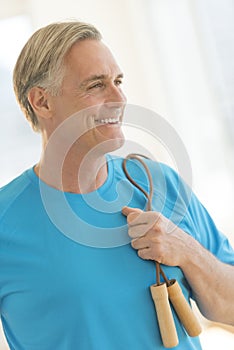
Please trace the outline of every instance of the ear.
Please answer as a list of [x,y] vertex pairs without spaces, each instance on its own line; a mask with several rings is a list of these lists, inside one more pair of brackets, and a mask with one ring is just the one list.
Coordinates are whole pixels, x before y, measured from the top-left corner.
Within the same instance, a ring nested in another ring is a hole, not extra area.
[[51,117],[51,112],[50,108],[49,97],[45,90],[42,88],[38,87],[34,87],[29,91],[28,96],[28,98],[29,102],[35,113],[37,115],[42,118],[47,119]]

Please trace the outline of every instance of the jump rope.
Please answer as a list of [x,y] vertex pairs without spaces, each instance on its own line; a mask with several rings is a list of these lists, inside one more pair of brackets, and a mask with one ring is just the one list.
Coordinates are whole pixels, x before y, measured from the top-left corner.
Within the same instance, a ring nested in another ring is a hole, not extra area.
[[[201,333],[202,329],[190,306],[184,296],[178,282],[174,279],[168,279],[165,274],[159,262],[156,261],[156,283],[150,286],[151,295],[154,302],[158,323],[163,345],[166,348],[171,348],[177,346],[179,342],[170,304],[171,303],[184,328],[191,337],[196,337]],[[147,165],[142,159],[143,158],[150,159],[142,154],[132,153],[127,156],[123,161],[122,166],[125,174],[129,181],[145,195],[147,202],[146,211],[152,211],[153,183],[152,177]],[[133,179],[129,174],[127,168],[127,161],[131,159],[135,159],[144,167],[149,183],[149,194],[137,183]],[[160,282],[160,275],[162,275],[164,282]]]

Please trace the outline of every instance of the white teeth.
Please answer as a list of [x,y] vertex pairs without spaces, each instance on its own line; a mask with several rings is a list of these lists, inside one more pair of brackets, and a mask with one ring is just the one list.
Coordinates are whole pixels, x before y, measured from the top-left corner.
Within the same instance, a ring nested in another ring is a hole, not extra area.
[[105,118],[107,119],[102,119],[96,122],[98,122],[104,124],[112,123],[116,123],[119,122],[119,118]]

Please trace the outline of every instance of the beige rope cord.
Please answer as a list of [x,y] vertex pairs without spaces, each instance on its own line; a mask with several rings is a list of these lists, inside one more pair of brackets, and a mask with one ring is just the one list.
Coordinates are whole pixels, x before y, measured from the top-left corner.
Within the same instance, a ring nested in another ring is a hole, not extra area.
[[[169,298],[181,322],[189,335],[192,337],[198,336],[202,330],[200,325],[192,310],[184,296],[182,291],[177,281],[174,279],[169,280],[166,276],[159,262],[156,261],[156,284],[150,286],[151,295],[154,302],[161,336],[164,347],[168,348],[175,347],[179,342],[174,321],[169,302]],[[123,161],[122,166],[127,179],[147,197],[147,204],[146,211],[152,211],[153,187],[153,182],[152,177],[147,165],[141,158],[150,159],[146,156],[137,153],[133,153],[126,156]],[[135,159],[144,167],[149,183],[149,193],[146,192],[130,175],[127,169],[127,161],[131,159]],[[160,273],[165,281],[165,283],[160,283]]]
[[[144,194],[147,199],[147,211],[152,211],[152,207],[153,189],[153,182],[151,174],[147,166],[143,160],[140,158],[143,157],[149,160],[149,158],[145,156],[140,154],[135,153],[133,154],[129,154],[123,161],[123,169],[128,180]],[[134,159],[141,163],[145,170],[149,181],[149,193],[146,192],[129,174],[127,170],[127,160],[129,160],[130,159]],[[160,285],[160,273],[161,273],[165,281],[165,282],[169,284],[169,281],[165,275],[159,263],[159,262],[156,261],[156,281],[157,285]]]

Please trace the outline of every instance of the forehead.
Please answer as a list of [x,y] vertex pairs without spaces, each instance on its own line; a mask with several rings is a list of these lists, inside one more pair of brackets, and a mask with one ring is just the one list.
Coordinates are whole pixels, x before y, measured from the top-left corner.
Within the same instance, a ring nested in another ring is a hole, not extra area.
[[68,54],[65,61],[68,71],[79,74],[80,78],[86,78],[91,75],[117,75],[121,73],[120,69],[111,51],[102,41],[86,39],[87,40],[80,41],[74,44]]

